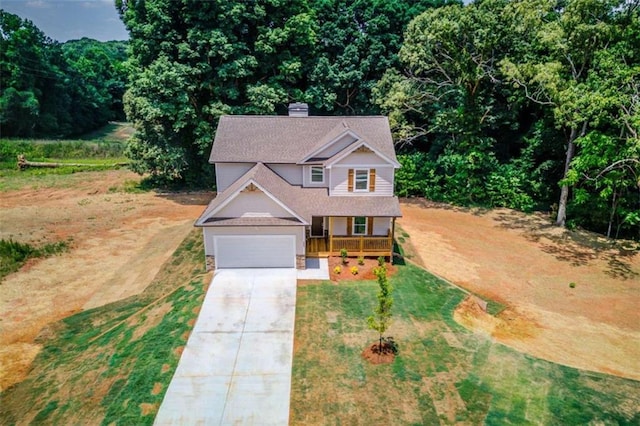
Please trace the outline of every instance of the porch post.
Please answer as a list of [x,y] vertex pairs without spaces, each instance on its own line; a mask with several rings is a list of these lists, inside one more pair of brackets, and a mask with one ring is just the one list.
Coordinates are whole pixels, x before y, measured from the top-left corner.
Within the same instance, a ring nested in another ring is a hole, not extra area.
[[329,255],[331,256],[333,252],[333,216],[330,216],[329,219]]
[[396,218],[394,216],[392,219],[392,223],[391,232],[389,236],[390,252],[390,262],[394,261],[393,260],[393,245],[395,230],[395,222]]

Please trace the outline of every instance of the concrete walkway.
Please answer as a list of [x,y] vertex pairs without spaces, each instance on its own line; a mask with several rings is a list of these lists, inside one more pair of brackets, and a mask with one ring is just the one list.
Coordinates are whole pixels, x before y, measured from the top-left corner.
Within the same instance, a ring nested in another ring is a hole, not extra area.
[[196,324],[186,346],[155,420],[155,425],[288,425],[295,312],[297,271],[293,269],[227,269],[217,271],[209,288]]
[[329,280],[330,277],[327,258],[306,258],[306,270],[297,270],[297,275],[298,279],[303,280]]

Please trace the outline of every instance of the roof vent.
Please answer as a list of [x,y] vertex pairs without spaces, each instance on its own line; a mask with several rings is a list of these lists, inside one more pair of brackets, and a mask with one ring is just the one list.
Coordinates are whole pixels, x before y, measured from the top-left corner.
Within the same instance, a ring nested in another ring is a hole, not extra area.
[[308,117],[309,109],[308,104],[304,103],[291,103],[288,108],[289,116],[292,117]]

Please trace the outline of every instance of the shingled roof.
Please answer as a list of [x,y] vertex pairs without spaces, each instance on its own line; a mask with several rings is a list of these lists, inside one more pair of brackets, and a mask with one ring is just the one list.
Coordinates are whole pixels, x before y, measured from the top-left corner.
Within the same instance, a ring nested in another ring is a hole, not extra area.
[[312,152],[341,134],[341,129],[352,131],[371,147],[390,159],[396,161],[394,146],[387,118],[382,116],[347,116],[343,117],[327,116],[293,117],[287,116],[221,116],[209,160],[210,163],[227,162],[298,163]]
[[[398,198],[394,196],[346,196],[330,197],[327,188],[305,188],[290,184],[263,163],[258,163],[224,191],[216,196],[196,222],[196,226],[212,226],[283,225],[310,224],[313,216],[361,216],[365,211],[367,216],[386,217],[401,217]],[[285,205],[297,216],[303,219],[306,223],[289,218],[212,218],[212,213],[251,183],[254,183]]]

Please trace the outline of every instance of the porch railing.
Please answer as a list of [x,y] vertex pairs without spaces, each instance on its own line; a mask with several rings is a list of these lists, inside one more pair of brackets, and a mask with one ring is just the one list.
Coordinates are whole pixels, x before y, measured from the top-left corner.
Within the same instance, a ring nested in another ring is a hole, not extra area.
[[360,253],[365,252],[387,252],[391,250],[391,240],[387,237],[371,237],[360,236],[356,237],[332,237],[332,241],[330,241],[330,251],[337,252],[344,248],[349,252],[356,252]]
[[377,255],[390,256],[392,251],[393,243],[391,236],[329,236],[326,238],[311,238],[307,240],[307,253],[311,254],[340,255],[341,249],[345,249],[352,255],[379,256]]

